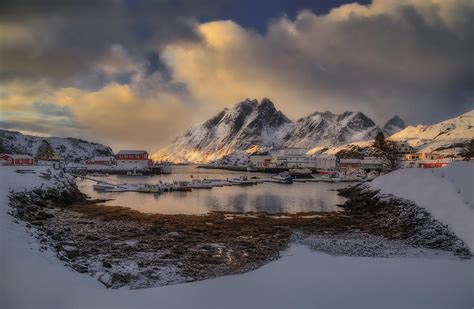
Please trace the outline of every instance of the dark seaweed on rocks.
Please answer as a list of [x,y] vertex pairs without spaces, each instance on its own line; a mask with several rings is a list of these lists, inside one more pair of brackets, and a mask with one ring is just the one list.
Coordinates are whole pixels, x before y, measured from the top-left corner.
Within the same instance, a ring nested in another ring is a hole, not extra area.
[[471,256],[470,251],[464,242],[460,239],[444,224],[434,219],[429,212],[410,201],[391,196],[380,196],[378,191],[369,190],[367,186],[362,184],[338,190],[339,194],[349,199],[342,206],[359,224],[361,231],[391,239],[401,239],[416,247],[420,247],[450,251],[462,256]]
[[52,178],[53,188],[40,188],[25,192],[10,192],[10,214],[25,222],[31,233],[39,239],[43,250],[53,250],[61,261],[78,272],[89,274],[110,288],[129,287],[133,289],[174,284],[211,278],[250,271],[280,257],[280,252],[286,248],[291,241],[307,244],[316,249],[339,255],[386,257],[402,254],[409,248],[436,249],[452,252],[463,257],[469,257],[470,253],[465,244],[444,225],[433,219],[431,215],[421,208],[410,202],[394,198],[380,198],[377,192],[368,190],[365,186],[356,186],[338,191],[348,199],[341,207],[345,210],[338,212],[318,212],[293,214],[239,213],[214,212],[203,216],[148,214],[138,212],[126,207],[97,205],[98,201],[89,200],[78,190],[74,181],[66,177]]

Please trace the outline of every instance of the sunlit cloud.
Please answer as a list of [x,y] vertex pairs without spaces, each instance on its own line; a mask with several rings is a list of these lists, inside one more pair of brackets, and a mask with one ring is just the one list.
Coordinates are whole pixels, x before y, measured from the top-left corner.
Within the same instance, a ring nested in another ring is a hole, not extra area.
[[181,14],[167,4],[152,4],[160,8],[159,14],[142,8],[126,14],[122,3],[101,3],[93,12],[87,25],[79,16],[92,12],[86,7],[80,10],[71,6],[53,6],[48,13],[38,14],[36,10],[0,16],[0,58],[0,127],[38,133],[80,136],[120,147],[149,147],[152,151],[166,144],[190,126],[243,99],[270,97],[285,114],[294,119],[316,111],[360,110],[380,123],[397,113],[410,122],[433,122],[459,114],[471,108],[474,98],[473,82],[474,78],[473,67],[474,32],[472,28],[474,5],[470,0],[450,1],[388,1],[375,1],[370,5],[349,4],[331,10],[328,14],[318,15],[303,9],[293,19],[283,15],[270,20],[265,32],[257,32],[230,20],[218,20],[202,23],[192,17],[195,12],[207,10],[190,4]]

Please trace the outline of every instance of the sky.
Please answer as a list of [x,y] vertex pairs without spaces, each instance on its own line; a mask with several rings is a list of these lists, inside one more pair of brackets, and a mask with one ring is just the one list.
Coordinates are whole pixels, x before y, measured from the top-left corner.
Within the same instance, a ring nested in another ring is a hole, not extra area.
[[0,128],[40,135],[71,136],[104,143],[115,148],[144,148],[153,151],[167,144],[190,126],[205,120],[221,110],[247,98],[270,98],[280,110],[293,120],[316,111],[342,112],[348,110],[363,112],[380,124],[396,114],[412,124],[437,122],[463,113],[474,108],[474,2],[470,0],[449,1],[439,0],[381,0],[356,2],[340,0],[220,0],[155,0],[98,0],[46,1],[5,0],[0,3]]

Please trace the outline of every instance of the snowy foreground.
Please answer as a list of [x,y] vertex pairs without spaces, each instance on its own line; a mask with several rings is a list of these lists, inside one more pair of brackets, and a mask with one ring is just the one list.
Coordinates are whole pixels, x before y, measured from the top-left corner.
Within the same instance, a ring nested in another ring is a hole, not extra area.
[[[52,184],[34,174],[22,175],[15,173],[13,168],[0,167],[0,297],[0,308],[231,308],[465,308],[471,308],[474,304],[474,260],[462,260],[448,256],[439,256],[408,258],[370,258],[335,256],[311,251],[305,246],[294,245],[278,260],[249,273],[178,285],[138,290],[119,289],[115,290],[107,289],[89,275],[77,273],[63,266],[51,252],[39,252],[40,247],[35,238],[28,235],[24,226],[16,223],[8,214],[8,188],[19,190]],[[472,197],[467,190],[472,182],[467,173],[472,176],[472,167],[464,164],[433,172],[421,170],[400,171],[383,177],[373,183],[374,187],[382,188],[383,193],[398,193],[388,191],[388,183],[397,178],[420,188],[429,196],[442,190],[453,177],[457,178],[451,183],[456,184],[462,179],[467,180],[436,196],[437,204],[424,205],[428,200],[415,195],[420,206],[427,207],[436,217],[449,225],[470,245],[469,239],[464,233],[467,226],[457,224],[456,217],[450,217],[438,210],[440,205],[450,203],[453,213],[462,215],[461,201],[467,199],[468,204],[464,203],[472,218]],[[398,187],[402,198],[410,198],[408,188]],[[412,177],[404,178],[399,173],[407,173]],[[461,196],[460,201],[453,199],[457,194]],[[441,186],[436,189],[427,186]]]
[[380,190],[380,194],[391,194],[395,196],[413,201],[418,205],[426,209],[432,214],[434,218],[448,225],[451,230],[460,238],[465,242],[472,252],[474,251],[474,162],[456,162],[443,169],[402,169],[377,178],[369,185],[373,189]]

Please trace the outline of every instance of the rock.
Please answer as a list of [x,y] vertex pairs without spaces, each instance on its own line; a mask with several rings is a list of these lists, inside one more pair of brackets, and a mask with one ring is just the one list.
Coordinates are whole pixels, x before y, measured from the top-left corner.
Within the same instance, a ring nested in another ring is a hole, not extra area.
[[78,248],[74,246],[68,245],[63,245],[61,248],[64,252],[67,257],[67,258],[72,259],[78,256],[79,252]]
[[112,264],[108,261],[104,260],[102,263],[102,266],[106,268],[112,268]]

